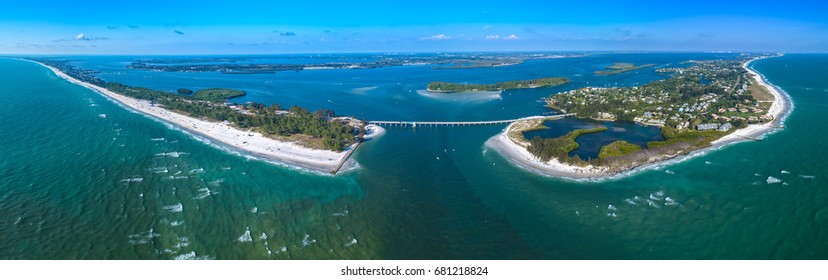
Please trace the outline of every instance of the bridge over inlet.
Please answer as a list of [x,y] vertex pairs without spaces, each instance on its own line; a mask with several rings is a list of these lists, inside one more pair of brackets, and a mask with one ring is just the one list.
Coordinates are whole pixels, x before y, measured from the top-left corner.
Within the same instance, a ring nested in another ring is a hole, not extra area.
[[574,114],[559,114],[561,115],[543,116],[534,116],[515,119],[487,121],[463,121],[453,122],[449,121],[445,122],[435,121],[368,121],[368,124],[383,126],[398,126],[415,128],[419,126],[461,126],[484,125],[488,125],[507,124],[523,120],[542,119],[551,118],[553,119],[576,115]]

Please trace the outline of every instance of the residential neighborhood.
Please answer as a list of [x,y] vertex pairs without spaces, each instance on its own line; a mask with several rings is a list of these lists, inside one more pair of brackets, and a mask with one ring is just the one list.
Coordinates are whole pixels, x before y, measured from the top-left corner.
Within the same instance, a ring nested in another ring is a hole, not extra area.
[[655,81],[642,86],[600,88],[602,87],[586,87],[552,95],[547,100],[547,106],[565,113],[576,113],[578,117],[609,121],[621,120],[632,121],[644,125],[667,126],[679,129],[714,130],[726,131],[730,129],[744,127],[751,123],[767,122],[774,119],[766,113],[770,105],[756,97],[758,89],[751,87],[755,82],[741,66],[749,57],[734,60],[690,61],[682,63],[683,67],[661,68],[655,70],[660,73],[673,75],[665,80]]

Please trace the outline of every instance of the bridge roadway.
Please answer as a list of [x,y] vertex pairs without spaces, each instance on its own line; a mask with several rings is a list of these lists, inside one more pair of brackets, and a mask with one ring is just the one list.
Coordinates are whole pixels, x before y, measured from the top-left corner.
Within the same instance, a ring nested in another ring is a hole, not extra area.
[[432,122],[426,121],[368,121],[369,124],[384,126],[401,126],[405,127],[412,126],[410,127],[425,126],[459,126],[482,125],[491,125],[512,123],[517,121],[534,119],[555,118],[561,118],[569,116],[573,116],[576,114],[559,114],[561,115],[543,116],[534,116],[515,119],[504,120],[484,121],[446,122],[442,122],[436,121]]

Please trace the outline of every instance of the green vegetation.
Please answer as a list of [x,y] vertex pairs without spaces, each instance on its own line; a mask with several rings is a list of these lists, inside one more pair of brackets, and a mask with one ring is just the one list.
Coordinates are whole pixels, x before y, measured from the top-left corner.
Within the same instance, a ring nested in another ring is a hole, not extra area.
[[612,75],[619,74],[640,69],[655,66],[655,64],[646,64],[637,66],[632,63],[618,63],[618,62],[604,68],[609,70],[603,70],[595,71],[595,75]]
[[547,100],[547,106],[565,113],[575,113],[580,118],[590,118],[608,120],[632,121],[648,125],[668,126],[680,129],[696,129],[700,124],[717,125],[730,123],[738,128],[751,123],[760,123],[772,120],[772,116],[767,116],[768,102],[760,103],[754,96],[749,87],[753,84],[746,71],[742,66],[744,60],[713,60],[711,61],[694,61],[693,66],[681,68],[660,68],[655,71],[662,73],[673,73],[673,76],[663,80],[655,81],[642,86],[602,88],[591,87],[572,90],[552,95]]
[[535,137],[529,141],[531,145],[528,147],[528,151],[543,161],[548,161],[553,157],[564,163],[582,165],[586,163],[576,155],[575,157],[569,157],[569,153],[578,148],[579,146],[575,139],[581,135],[606,131],[608,128],[604,126],[600,126],[592,129],[578,129],[570,132],[563,136],[555,138],[542,138],[538,136]]
[[667,140],[661,141],[647,142],[647,148],[650,149],[659,148],[675,144],[682,143],[690,144],[692,146],[699,148],[708,146],[713,141],[727,134],[726,132],[721,132],[717,130],[698,131],[696,130],[679,130],[669,127],[662,127],[662,136]]
[[328,110],[320,110],[312,113],[305,109],[295,106],[286,111],[282,110],[279,105],[274,104],[269,106],[252,102],[241,105],[226,106],[222,97],[238,96],[243,91],[224,89],[214,89],[198,91],[194,96],[184,96],[171,93],[138,87],[133,87],[119,83],[107,82],[104,87],[114,92],[135,98],[147,100],[160,105],[168,109],[191,116],[205,118],[215,121],[228,121],[241,129],[252,129],[273,137],[286,137],[297,140],[310,147],[340,151],[355,142],[356,137],[363,133],[362,129],[358,128],[358,135],[354,135],[354,127],[345,123],[333,119],[335,112]]
[[244,91],[232,89],[214,88],[209,89],[205,89],[199,90],[194,93],[193,98],[199,100],[203,100],[217,102],[223,102],[228,99],[243,96],[247,94]]
[[179,88],[177,91],[178,94],[187,95],[193,94],[193,91],[189,89],[183,88]]
[[598,157],[599,159],[603,159],[631,154],[637,152],[641,150],[640,146],[622,140],[618,140],[607,145],[601,148]]
[[570,158],[569,154],[580,146],[574,141],[580,135],[605,131],[606,127],[601,126],[593,129],[578,129],[556,138],[547,138],[535,137],[529,141],[528,151],[542,161],[547,161],[554,158],[563,163],[571,165],[582,166],[591,165],[605,167],[612,171],[622,171],[649,162],[685,153],[708,146],[715,140],[727,133],[714,130],[705,131],[687,130],[678,130],[668,127],[663,127],[661,132],[666,140],[649,142],[646,149],[634,144],[621,140],[616,141],[602,147],[597,158],[589,159],[582,159],[576,155]]
[[443,82],[430,82],[427,86],[427,90],[435,92],[451,93],[455,92],[482,91],[498,91],[514,89],[533,88],[556,86],[570,82],[569,78],[542,78],[531,80],[526,80],[502,82],[491,84],[467,84]]

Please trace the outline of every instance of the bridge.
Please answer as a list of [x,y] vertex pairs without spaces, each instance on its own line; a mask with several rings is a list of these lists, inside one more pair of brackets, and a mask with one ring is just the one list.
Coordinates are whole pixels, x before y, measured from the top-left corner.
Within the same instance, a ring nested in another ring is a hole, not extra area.
[[448,121],[449,122],[431,121],[368,121],[368,124],[383,126],[399,126],[406,127],[410,126],[413,128],[420,126],[461,126],[484,125],[489,125],[506,124],[524,120],[555,118],[561,118],[576,115],[573,113],[571,114],[563,114],[548,116],[534,116],[515,119],[487,121],[458,121],[454,122]]

